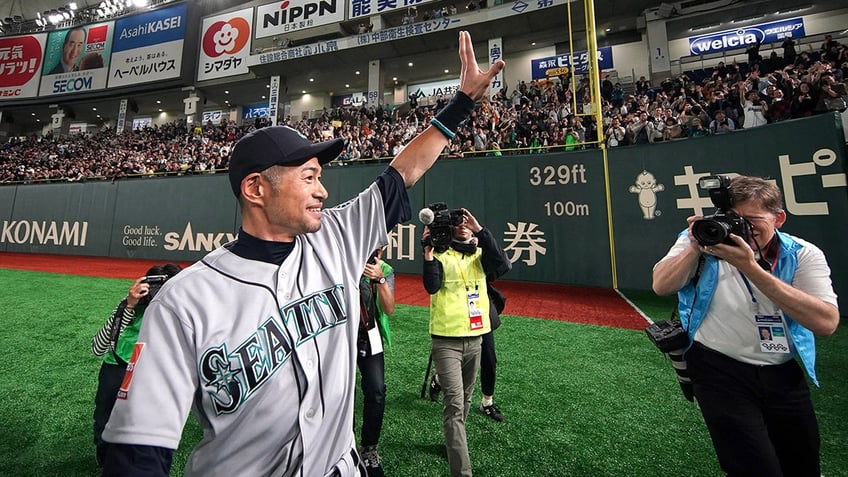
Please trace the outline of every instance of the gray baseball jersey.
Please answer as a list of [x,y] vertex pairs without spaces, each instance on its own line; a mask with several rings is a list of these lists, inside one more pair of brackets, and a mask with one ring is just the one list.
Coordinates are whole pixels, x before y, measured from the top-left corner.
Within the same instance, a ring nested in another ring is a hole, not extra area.
[[351,452],[354,447],[353,412],[355,381],[355,348],[359,317],[358,280],[370,253],[386,241],[386,219],[381,194],[375,183],[350,202],[323,212],[321,231],[297,237],[292,252],[280,266],[241,257],[222,247],[168,281],[146,311],[141,334],[103,438],[110,442],[177,448],[189,409],[194,410],[204,430],[204,438],[195,448],[186,467],[186,475],[211,476],[322,476],[337,468],[341,476],[358,475]]

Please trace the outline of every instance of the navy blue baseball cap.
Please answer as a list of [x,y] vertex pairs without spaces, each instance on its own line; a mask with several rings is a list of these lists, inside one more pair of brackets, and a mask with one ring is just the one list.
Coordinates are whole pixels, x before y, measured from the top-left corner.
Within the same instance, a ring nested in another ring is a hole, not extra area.
[[229,166],[229,177],[232,189],[237,198],[240,193],[240,186],[243,179],[250,174],[262,171],[274,165],[292,166],[301,165],[315,156],[322,165],[330,162],[340,155],[344,147],[344,140],[339,138],[317,143],[313,143],[296,130],[287,126],[272,126],[256,130],[242,137],[236,144],[231,152]]

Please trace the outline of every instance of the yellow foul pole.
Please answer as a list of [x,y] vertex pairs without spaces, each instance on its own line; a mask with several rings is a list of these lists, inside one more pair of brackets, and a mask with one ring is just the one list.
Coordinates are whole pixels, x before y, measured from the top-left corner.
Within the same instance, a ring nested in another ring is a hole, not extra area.
[[600,80],[598,57],[597,36],[593,0],[584,0],[585,17],[589,63],[589,79],[592,98],[593,113],[597,127],[598,145],[602,153],[604,169],[605,191],[607,207],[607,216],[609,232],[609,244],[611,263],[612,288],[617,289],[617,271],[611,204],[611,200],[608,157],[605,145],[601,107]]

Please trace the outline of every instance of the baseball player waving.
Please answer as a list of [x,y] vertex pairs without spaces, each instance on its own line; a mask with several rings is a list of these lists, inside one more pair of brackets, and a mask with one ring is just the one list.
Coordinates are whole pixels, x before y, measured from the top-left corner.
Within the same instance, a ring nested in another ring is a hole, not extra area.
[[363,265],[375,249],[385,244],[387,231],[411,217],[407,191],[431,166],[504,65],[500,59],[488,72],[478,68],[469,33],[459,33],[460,91],[369,187],[340,207],[322,209],[328,194],[321,181],[322,166],[336,158],[344,147],[342,138],[314,144],[288,126],[262,128],[242,138],[232,150],[229,179],[243,218],[237,239],[207,256],[166,283],[148,307],[132,357],[103,437],[108,444],[104,466],[104,476],[167,475],[190,409],[194,411],[205,433],[202,440],[194,449],[185,467],[186,476],[354,476],[363,474],[352,429],[359,305],[358,284]]

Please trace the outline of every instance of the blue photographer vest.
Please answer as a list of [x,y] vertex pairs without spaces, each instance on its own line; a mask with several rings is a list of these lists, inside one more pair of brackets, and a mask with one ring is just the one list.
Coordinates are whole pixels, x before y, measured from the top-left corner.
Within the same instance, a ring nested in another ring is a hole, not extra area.
[[[695,335],[704,318],[712,300],[718,277],[718,259],[711,255],[705,255],[705,262],[696,286],[691,281],[678,292],[678,313],[684,327],[688,330],[690,348]],[[810,378],[815,385],[819,386],[815,371],[815,361],[816,355],[814,334],[783,312],[789,334],[797,352]],[[788,235],[776,230],[776,236],[779,240],[780,248],[773,274],[786,283],[791,283],[797,268],[797,251],[804,246],[794,240]],[[689,233],[686,229],[681,234]]]

